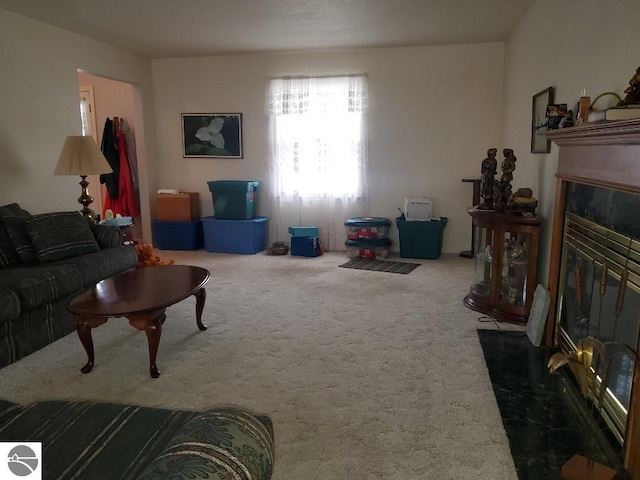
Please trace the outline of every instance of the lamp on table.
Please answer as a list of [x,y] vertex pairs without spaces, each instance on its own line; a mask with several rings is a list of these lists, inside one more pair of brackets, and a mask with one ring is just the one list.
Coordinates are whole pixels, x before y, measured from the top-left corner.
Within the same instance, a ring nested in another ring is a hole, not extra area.
[[83,206],[81,212],[86,220],[90,223],[96,223],[96,213],[88,207],[93,201],[93,197],[89,196],[88,187],[89,183],[86,180],[87,175],[93,175],[111,173],[112,170],[106,159],[98,148],[94,140],[91,136],[68,136],[65,141],[53,175],[79,175],[81,179],[82,194],[77,200]]

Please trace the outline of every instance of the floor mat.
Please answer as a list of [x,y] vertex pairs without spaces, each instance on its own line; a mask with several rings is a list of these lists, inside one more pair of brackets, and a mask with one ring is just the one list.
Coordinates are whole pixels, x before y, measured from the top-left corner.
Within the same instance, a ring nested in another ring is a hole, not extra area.
[[358,258],[353,258],[347,262],[338,266],[344,268],[376,271],[401,274],[408,274],[420,265],[419,263],[398,262],[377,260]]

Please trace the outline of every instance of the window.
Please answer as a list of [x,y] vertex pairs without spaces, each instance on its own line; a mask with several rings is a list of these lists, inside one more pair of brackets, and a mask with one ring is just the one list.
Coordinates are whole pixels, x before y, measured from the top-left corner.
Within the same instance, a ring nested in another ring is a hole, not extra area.
[[324,198],[361,198],[366,196],[366,138],[367,78],[362,75],[331,77],[274,79],[269,82],[268,109],[272,118],[273,140],[273,154],[272,163],[274,175],[275,194],[283,198],[319,199]]
[[97,135],[95,111],[94,102],[93,87],[90,86],[86,87],[81,86],[79,89],[80,99],[80,109],[82,133],[83,136],[92,136],[97,144]]

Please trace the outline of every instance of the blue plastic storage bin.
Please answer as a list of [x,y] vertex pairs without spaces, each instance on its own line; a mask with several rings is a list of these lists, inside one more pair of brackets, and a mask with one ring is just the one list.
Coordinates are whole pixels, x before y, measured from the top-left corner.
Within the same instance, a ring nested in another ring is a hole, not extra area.
[[296,256],[312,257],[316,257],[322,255],[322,251],[320,247],[320,240],[316,237],[311,237],[293,236],[291,239],[291,255]]
[[216,219],[239,220],[255,218],[256,204],[256,193],[260,185],[259,181],[226,180],[208,181],[207,183],[212,196],[214,215]]
[[260,217],[244,220],[233,220],[219,219],[212,216],[202,218],[204,234],[204,241],[205,249],[209,252],[220,253],[243,254],[255,254],[266,249],[267,226],[268,217]]
[[154,221],[154,237],[157,248],[163,250],[197,250],[203,248],[203,227],[202,222],[198,221],[184,222]]

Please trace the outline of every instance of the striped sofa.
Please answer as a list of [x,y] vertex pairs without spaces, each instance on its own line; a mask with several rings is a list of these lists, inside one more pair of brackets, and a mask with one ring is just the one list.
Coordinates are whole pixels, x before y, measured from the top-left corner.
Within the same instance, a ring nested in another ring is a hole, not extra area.
[[135,247],[122,245],[122,234],[117,227],[96,224],[90,226],[79,212],[57,212],[32,215],[15,203],[0,207],[0,369],[38,350],[75,330],[75,323],[66,312],[66,304],[74,295],[104,279],[134,267],[138,261]]
[[0,400],[0,442],[41,442],[42,458],[38,459],[44,479],[125,480],[129,479],[152,480],[210,479],[223,480],[267,480],[271,478],[274,460],[274,449],[272,423],[269,418],[235,408],[218,408],[201,412],[183,411],[98,402],[42,401],[23,407],[5,400]]

